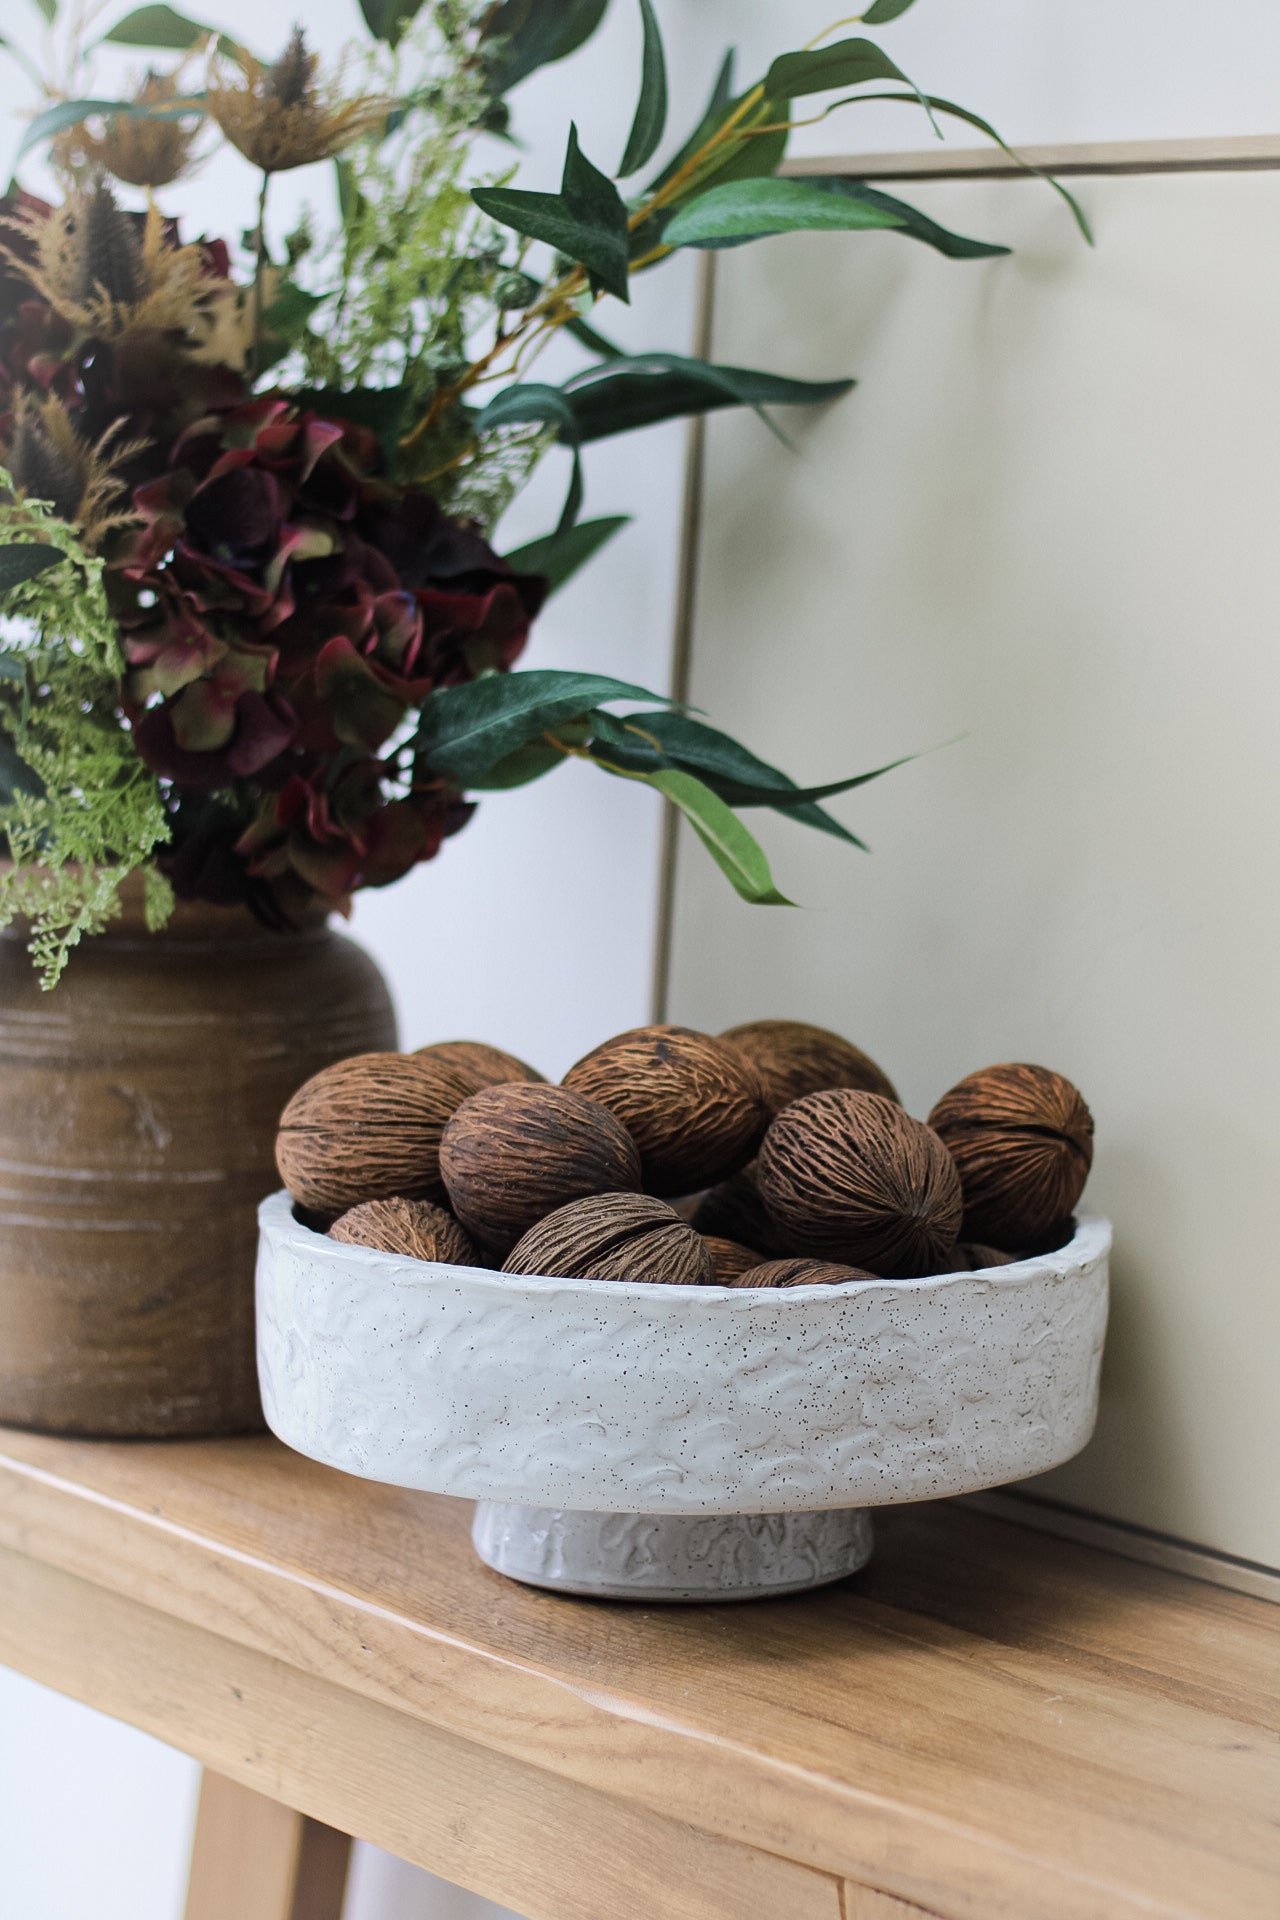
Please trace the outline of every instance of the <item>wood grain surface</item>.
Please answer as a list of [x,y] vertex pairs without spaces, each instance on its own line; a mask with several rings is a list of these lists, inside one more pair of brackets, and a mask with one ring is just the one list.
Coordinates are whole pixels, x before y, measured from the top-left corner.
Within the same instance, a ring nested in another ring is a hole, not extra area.
[[206,1769],[201,1786],[184,1920],[341,1920],[351,1849],[350,1836],[312,1819],[223,1775]]
[[[1280,1613],[1266,1604],[943,1504],[884,1516],[877,1559],[854,1582],[800,1599],[718,1608],[623,1608],[555,1597],[507,1584],[473,1558],[463,1504],[359,1483],[314,1466],[266,1440],[96,1446],[5,1432],[0,1456],[0,1658],[172,1741],[235,1779],[516,1906],[534,1917],[817,1915],[896,1915],[893,1900],[946,1920],[1090,1920],[1136,1915],[1273,1920],[1280,1897]],[[592,1856],[608,1853],[622,1876],[583,1894]]]

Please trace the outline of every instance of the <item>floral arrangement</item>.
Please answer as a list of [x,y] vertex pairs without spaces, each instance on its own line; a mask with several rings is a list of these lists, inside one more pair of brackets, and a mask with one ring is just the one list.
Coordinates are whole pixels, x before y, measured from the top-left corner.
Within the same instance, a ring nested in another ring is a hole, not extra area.
[[[596,326],[597,308],[679,248],[719,248],[794,229],[890,230],[963,259],[1007,250],[947,232],[906,204],[855,180],[777,178],[798,100],[896,98],[995,132],[964,108],[921,94],[873,39],[848,37],[779,56],[759,82],[739,91],[727,56],[698,127],[664,160],[666,65],[652,0],[639,0],[645,35],[638,106],[615,178],[592,163],[570,127],[559,192],[527,190],[479,158],[509,131],[508,91],[536,68],[573,52],[599,27],[609,0],[360,0],[371,40],[326,73],[299,28],[270,60],[164,5],[144,5],[107,25],[91,0],[33,1],[47,19],[47,71],[7,25],[4,46],[41,92],[19,156],[45,148],[64,191],[57,205],[12,186],[0,232],[0,825],[10,860],[0,879],[0,921],[29,920],[34,958],[51,985],[76,941],[107,922],[125,877],[142,867],[153,925],[182,897],[245,904],[272,927],[400,877],[467,822],[479,793],[526,784],[573,756],[654,787],[683,812],[745,899],[781,901],[764,855],[738,813],[762,804],[853,842],[820,802],[875,774],[804,788],[680,706],[608,675],[514,669],[543,600],[625,523],[583,519],[583,448],[606,435],[725,406],[811,405],[845,393],[851,381],[803,382],[664,352],[624,355]],[[215,139],[228,143],[257,174],[256,215],[238,254],[221,238],[185,240],[161,203]],[[501,557],[492,544],[502,512],[554,446],[567,451],[570,479],[560,523],[543,539]],[[336,220],[307,219],[273,250],[266,229],[275,175],[323,160],[336,168]],[[96,44],[168,50],[123,99],[92,98],[82,80]],[[558,387],[527,377],[540,348],[563,332],[583,347],[584,368]],[[861,24],[887,25],[913,0],[874,0]]]

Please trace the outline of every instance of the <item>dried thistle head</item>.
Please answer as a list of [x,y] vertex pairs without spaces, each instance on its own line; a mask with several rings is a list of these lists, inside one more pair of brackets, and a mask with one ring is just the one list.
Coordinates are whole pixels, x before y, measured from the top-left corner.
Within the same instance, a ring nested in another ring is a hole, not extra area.
[[121,210],[107,181],[101,176],[48,214],[23,213],[7,223],[34,249],[34,263],[9,246],[0,245],[0,255],[21,268],[25,278],[63,318],[90,335],[112,341],[142,328],[188,334],[207,299],[205,261],[199,246],[175,246],[167,236],[162,215],[152,206],[142,222]]
[[143,442],[120,443],[115,426],[92,445],[81,438],[65,405],[53,394],[37,397],[23,391],[16,398],[7,443],[0,447],[0,462],[8,471],[21,497],[48,502],[60,518],[77,529],[87,549],[98,550],[108,532],[131,521],[135,515],[117,505],[126,488],[115,468],[141,452]]
[[[81,162],[103,170],[124,183],[151,190],[171,183],[189,171],[199,124],[173,115],[158,117],[117,116],[106,120],[104,133],[94,135],[86,124],[74,129],[74,152]],[[133,104],[154,107],[172,107],[187,97],[175,73],[161,75],[150,70],[133,94]]]
[[295,27],[283,52],[272,65],[264,65],[242,53],[235,69],[215,51],[211,58],[207,86],[207,109],[229,142],[261,172],[272,174],[331,158],[383,118],[393,104],[388,98],[370,95],[344,96],[339,76],[322,77],[317,56],[308,50],[302,28]]
[[308,50],[302,26],[295,24],[284,51],[266,71],[264,82],[264,93],[282,108],[313,107],[315,103],[315,84],[319,58]]

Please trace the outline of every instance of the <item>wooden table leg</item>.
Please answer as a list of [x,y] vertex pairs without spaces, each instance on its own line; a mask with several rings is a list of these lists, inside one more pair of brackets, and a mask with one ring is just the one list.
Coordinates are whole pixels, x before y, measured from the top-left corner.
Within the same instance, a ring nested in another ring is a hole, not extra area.
[[202,1779],[184,1920],[340,1920],[352,1842],[349,1836],[207,1769]]
[[844,1887],[843,1920],[939,1920],[937,1916],[913,1904],[884,1893],[846,1881]]

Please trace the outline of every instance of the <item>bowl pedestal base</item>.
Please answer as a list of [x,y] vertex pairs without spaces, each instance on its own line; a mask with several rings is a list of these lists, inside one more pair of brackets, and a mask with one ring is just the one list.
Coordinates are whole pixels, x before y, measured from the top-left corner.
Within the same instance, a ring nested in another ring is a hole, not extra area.
[[845,1578],[866,1564],[872,1553],[872,1522],[867,1508],[749,1515],[677,1515],[580,1512],[481,1501],[477,1504],[472,1539],[479,1557],[494,1570],[523,1583],[572,1594],[645,1603],[748,1600],[799,1592]]

